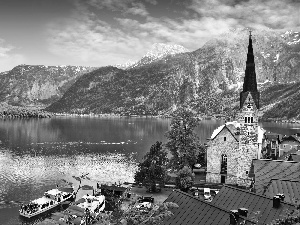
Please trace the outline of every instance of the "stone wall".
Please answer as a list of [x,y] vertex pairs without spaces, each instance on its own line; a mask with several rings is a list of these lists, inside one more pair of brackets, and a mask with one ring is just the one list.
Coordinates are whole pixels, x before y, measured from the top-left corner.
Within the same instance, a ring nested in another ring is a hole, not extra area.
[[[237,152],[239,146],[237,141],[226,127],[224,127],[222,131],[212,140],[208,143],[209,145],[208,149],[207,150],[207,173],[206,180],[207,182],[220,183],[221,181],[221,177],[220,173],[221,169],[221,155],[226,153],[227,157],[227,173],[230,174],[234,174],[237,172],[235,168],[236,168],[236,161],[234,156]],[[226,137],[226,141],[224,141],[224,137]]]

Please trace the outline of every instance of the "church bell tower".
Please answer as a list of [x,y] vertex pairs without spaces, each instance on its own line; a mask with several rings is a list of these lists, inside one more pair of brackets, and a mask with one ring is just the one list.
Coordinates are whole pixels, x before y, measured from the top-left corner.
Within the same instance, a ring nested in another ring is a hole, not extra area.
[[252,42],[252,36],[250,31],[247,57],[245,75],[244,79],[243,90],[240,94],[240,111],[239,115],[240,131],[240,145],[253,145],[257,145],[258,133],[258,121],[259,99],[260,95],[257,89],[257,83],[256,78],[254,58]]

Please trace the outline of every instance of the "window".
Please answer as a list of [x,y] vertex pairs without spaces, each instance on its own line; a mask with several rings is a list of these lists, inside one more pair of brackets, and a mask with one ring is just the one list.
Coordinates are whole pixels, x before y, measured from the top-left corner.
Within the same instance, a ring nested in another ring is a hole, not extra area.
[[223,154],[221,156],[221,174],[227,174],[227,155]]
[[251,117],[251,123],[253,123],[253,117]]
[[246,171],[246,175],[247,174],[250,172]]
[[272,141],[271,146],[271,148],[276,148],[276,141]]
[[248,123],[250,123],[250,117],[248,117]]
[[226,141],[226,137],[224,137],[224,141]]

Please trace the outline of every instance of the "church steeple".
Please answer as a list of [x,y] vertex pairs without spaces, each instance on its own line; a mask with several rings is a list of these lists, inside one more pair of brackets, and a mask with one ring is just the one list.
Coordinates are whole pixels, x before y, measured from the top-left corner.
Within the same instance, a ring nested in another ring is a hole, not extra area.
[[240,107],[241,109],[249,93],[250,92],[257,108],[258,110],[259,108],[259,93],[257,89],[257,85],[255,69],[254,56],[253,51],[251,30],[249,36],[249,41],[247,57],[245,75],[244,79],[243,90],[240,94]]

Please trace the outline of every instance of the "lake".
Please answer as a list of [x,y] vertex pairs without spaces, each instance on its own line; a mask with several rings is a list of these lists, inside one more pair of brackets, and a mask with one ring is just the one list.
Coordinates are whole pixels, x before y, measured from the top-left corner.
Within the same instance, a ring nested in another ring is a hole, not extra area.
[[[0,120],[0,225],[34,224],[49,215],[30,220],[19,217],[18,212],[19,204],[41,197],[45,191],[54,188],[58,185],[64,185],[63,179],[74,183],[73,177],[88,173],[91,180],[109,184],[128,181],[133,182],[133,177],[137,164],[149,150],[152,144],[158,141],[166,142],[165,133],[169,128],[170,119],[154,118],[134,118],[82,117],[57,117],[49,119],[30,119]],[[300,124],[262,123],[263,128],[270,131],[289,135],[300,132]],[[225,122],[219,120],[202,120],[196,131],[203,143],[209,138],[213,130]]]

